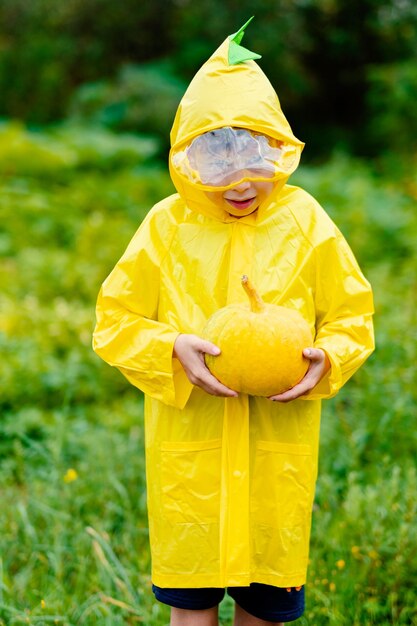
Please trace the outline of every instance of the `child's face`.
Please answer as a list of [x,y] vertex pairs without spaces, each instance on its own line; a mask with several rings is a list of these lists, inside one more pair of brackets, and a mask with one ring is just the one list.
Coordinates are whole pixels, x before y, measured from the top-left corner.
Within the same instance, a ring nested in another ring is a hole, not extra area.
[[227,212],[239,217],[240,212],[242,216],[255,212],[259,206],[270,194],[273,190],[274,186],[274,182],[261,182],[245,181],[238,184],[234,187],[223,191],[206,192],[209,198],[221,207]]
[[208,131],[195,137],[186,147],[180,146],[177,152],[172,152],[172,165],[191,182],[203,187],[207,197],[219,207],[235,217],[243,217],[256,211],[260,205],[274,189],[278,175],[281,171],[281,162],[284,152],[283,142],[248,129],[230,127],[226,126]]

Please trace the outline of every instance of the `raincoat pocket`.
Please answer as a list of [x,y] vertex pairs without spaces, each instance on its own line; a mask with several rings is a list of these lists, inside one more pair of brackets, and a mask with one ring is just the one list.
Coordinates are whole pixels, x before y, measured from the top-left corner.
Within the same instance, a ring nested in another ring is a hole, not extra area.
[[255,524],[279,528],[289,528],[305,524],[311,513],[314,484],[313,475],[312,449],[310,445],[282,443],[267,441],[259,441],[257,445],[251,497],[251,510]]
[[177,442],[167,441],[161,443],[161,459],[162,501],[164,515],[174,524],[189,523],[208,523],[219,522],[220,494],[221,439],[207,441],[185,442]]

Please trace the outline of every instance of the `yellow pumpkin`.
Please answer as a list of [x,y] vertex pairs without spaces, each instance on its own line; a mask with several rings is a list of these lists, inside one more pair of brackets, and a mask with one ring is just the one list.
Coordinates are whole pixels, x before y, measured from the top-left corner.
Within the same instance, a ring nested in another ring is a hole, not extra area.
[[224,307],[210,317],[203,332],[203,337],[218,346],[221,350],[220,356],[205,355],[205,362],[212,374],[221,382],[233,390],[255,396],[272,396],[283,392],[291,388],[301,380],[307,372],[309,361],[302,354],[303,349],[312,345],[313,339],[309,326],[298,311],[277,305],[265,303],[250,282],[247,276],[242,276],[242,285],[249,297],[249,304],[235,304]]

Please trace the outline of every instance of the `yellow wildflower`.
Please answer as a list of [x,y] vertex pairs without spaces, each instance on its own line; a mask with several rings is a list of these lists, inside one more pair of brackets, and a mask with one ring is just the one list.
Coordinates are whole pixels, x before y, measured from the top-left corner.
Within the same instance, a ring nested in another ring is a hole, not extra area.
[[63,478],[64,482],[69,483],[70,483],[78,479],[78,474],[76,470],[72,468],[69,468],[66,472]]
[[336,584],[333,582],[331,582],[329,586],[329,590],[332,592],[334,592],[336,589]]
[[329,581],[327,580],[329,579],[324,578],[326,579],[322,579],[321,583],[323,584],[321,585],[327,585]]
[[377,551],[376,551],[373,549],[369,551],[368,554],[369,557],[374,560],[377,560],[379,556]]
[[336,562],[336,565],[338,569],[342,569],[344,568],[346,564],[344,560],[342,559],[341,559]]
[[358,557],[360,553],[360,549],[359,546],[354,545],[351,549],[352,554],[356,557]]
[[42,599],[41,602],[41,608],[44,609],[46,608],[46,603],[44,599]]

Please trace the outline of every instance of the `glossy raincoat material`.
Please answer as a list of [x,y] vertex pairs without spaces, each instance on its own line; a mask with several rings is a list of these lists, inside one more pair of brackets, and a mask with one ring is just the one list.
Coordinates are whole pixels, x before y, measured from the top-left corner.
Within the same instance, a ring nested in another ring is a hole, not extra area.
[[[284,587],[300,586],[306,582],[311,515],[317,471],[321,399],[333,396],[373,351],[372,292],[342,234],[310,194],[285,182],[298,163],[303,144],[292,134],[271,84],[254,60],[229,67],[226,40],[195,76],[181,102],[172,128],[171,175],[178,192],[153,206],[110,276],[104,282],[98,298],[94,350],[145,393],[145,420],[148,503],[153,583],[161,587],[212,587],[245,586],[254,581]],[[332,369],[309,395],[283,405],[261,397],[224,398],[211,396],[189,382],[180,363],[172,357],[174,343],[179,333],[201,334],[209,316],[221,307],[247,299],[240,282],[242,274],[248,274],[265,301],[298,309],[311,326],[315,346],[326,350]],[[237,218],[210,200],[203,189],[190,183],[172,164],[172,155],[199,133],[225,126],[250,128],[290,145],[291,160],[277,178],[274,191],[253,214]]]

